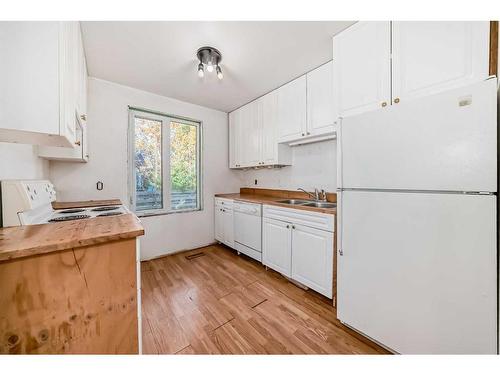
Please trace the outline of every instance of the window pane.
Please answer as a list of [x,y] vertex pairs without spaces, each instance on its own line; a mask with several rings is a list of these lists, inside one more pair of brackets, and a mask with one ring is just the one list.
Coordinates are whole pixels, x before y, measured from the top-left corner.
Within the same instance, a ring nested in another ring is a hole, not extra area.
[[197,170],[198,172],[197,135],[198,127],[194,125],[171,121],[170,124],[170,161],[171,195],[171,210],[197,209],[198,205],[198,195],[197,193],[198,181]]
[[136,210],[140,211],[163,208],[162,179],[162,145],[161,141],[162,137],[161,127],[163,122],[157,120],[135,117],[135,157],[136,179]]

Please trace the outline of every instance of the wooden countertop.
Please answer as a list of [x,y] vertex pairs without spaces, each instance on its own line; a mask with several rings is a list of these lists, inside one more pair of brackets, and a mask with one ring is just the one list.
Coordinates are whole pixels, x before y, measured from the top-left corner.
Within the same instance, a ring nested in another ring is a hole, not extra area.
[[230,199],[246,202],[272,205],[294,209],[304,210],[323,213],[328,214],[336,215],[337,211],[336,208],[322,208],[294,205],[283,203],[277,202],[288,198],[259,194],[237,193],[231,193],[229,194],[215,194],[215,197]]
[[75,208],[92,207],[103,206],[116,205],[120,205],[123,203],[118,199],[110,199],[108,200],[90,200],[86,201],[64,202],[52,202],[52,206],[54,210],[65,209]]
[[92,245],[123,239],[134,238],[144,234],[144,229],[138,218],[133,213],[116,216],[100,217],[64,222],[45,224],[0,228],[0,262],[18,258]]

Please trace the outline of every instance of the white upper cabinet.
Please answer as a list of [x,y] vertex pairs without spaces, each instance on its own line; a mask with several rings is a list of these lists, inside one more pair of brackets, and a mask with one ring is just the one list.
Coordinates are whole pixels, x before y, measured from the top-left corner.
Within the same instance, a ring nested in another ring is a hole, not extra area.
[[489,22],[422,22],[392,22],[392,77],[393,103],[469,84],[487,78],[489,74]]
[[80,90],[81,109],[85,108],[86,102],[83,97],[82,70],[78,69],[80,56],[84,54],[79,50],[80,30],[78,22],[2,22],[0,26],[0,85],[0,141],[25,143],[73,148],[77,139],[77,104]]
[[238,133],[239,133],[239,110],[234,111],[229,113],[228,117],[229,133],[229,168],[238,168],[240,160],[239,153],[241,149],[239,142],[241,138]]
[[261,124],[262,133],[261,142],[261,155],[262,163],[269,165],[275,164],[278,158],[277,127],[277,93],[274,91],[266,95],[265,95],[258,100],[260,106]]
[[275,165],[291,165],[292,157],[291,149],[287,145],[279,144],[278,141],[278,95],[277,91],[272,91],[257,100],[260,109],[261,135],[260,160],[260,165],[264,166]]
[[329,62],[310,72],[243,106],[229,114],[230,144],[230,168],[242,168],[291,165],[292,159],[292,151],[289,146],[319,141],[334,138],[335,134],[335,123],[338,116],[334,109],[333,98],[333,63]]
[[436,93],[486,79],[489,73],[489,22],[370,22],[357,23],[334,37],[333,42],[334,100],[336,113],[343,117],[397,104],[405,100]]
[[323,135],[334,132],[334,124],[338,116],[334,111],[333,94],[334,81],[333,80],[333,62],[331,61],[306,74],[307,84],[307,124],[306,135],[311,136]]
[[279,165],[287,165],[291,164],[291,151],[288,146],[278,144],[277,137],[277,93],[274,91],[248,104],[243,106],[229,114],[230,146],[230,168],[246,168]]
[[61,91],[63,95],[61,111],[61,120],[69,132],[74,132],[74,147],[38,146],[38,156],[52,160],[82,162],[87,162],[89,157],[88,150],[87,123],[87,80],[88,80],[85,56],[79,23],[69,22],[63,24],[64,31],[61,36],[62,40],[61,45],[65,46],[62,58],[64,61],[64,73],[61,77]]
[[306,136],[306,76],[304,75],[284,85],[277,89],[277,108],[278,130],[278,143],[293,141],[302,137]]
[[240,144],[243,150],[241,163],[242,167],[246,167],[258,165],[261,158],[260,156],[261,136],[260,108],[256,100],[241,108],[240,119],[241,123],[242,137]]
[[390,81],[391,68],[390,59],[390,22],[358,22],[333,38],[333,80],[336,84],[332,87],[335,104],[335,111],[343,117],[387,106],[391,102]]

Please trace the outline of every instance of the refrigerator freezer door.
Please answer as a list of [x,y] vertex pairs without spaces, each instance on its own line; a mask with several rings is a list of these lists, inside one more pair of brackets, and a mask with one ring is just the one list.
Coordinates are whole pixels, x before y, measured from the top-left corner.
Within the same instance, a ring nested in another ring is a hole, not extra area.
[[341,195],[341,228],[340,249],[344,255],[338,257],[338,319],[397,352],[406,353],[496,354],[497,326],[497,293],[496,221],[496,197],[455,194],[431,194],[343,191]]
[[387,109],[374,111],[342,120],[339,136],[341,150],[339,184],[340,188],[393,189],[464,191],[488,191],[492,192],[497,190],[496,163],[497,157],[496,144],[497,140],[496,79],[491,79],[477,84],[439,94],[394,105]]

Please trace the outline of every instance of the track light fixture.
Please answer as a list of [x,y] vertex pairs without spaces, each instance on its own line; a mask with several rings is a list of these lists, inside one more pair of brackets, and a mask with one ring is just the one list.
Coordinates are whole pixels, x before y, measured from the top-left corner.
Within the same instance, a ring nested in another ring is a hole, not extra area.
[[198,68],[198,76],[203,79],[205,67],[207,72],[212,73],[214,70],[214,66],[218,78],[221,80],[223,79],[223,75],[222,70],[219,64],[221,63],[222,57],[221,53],[216,49],[212,47],[200,47],[197,52],[197,57],[199,61]]

